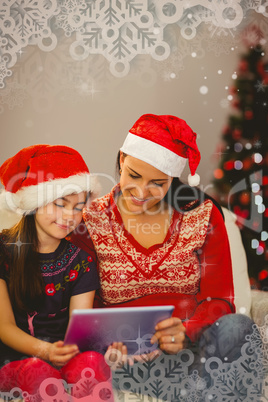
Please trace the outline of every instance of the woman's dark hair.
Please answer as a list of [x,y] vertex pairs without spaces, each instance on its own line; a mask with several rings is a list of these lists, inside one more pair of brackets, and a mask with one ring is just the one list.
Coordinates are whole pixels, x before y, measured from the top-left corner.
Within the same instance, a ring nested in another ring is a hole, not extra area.
[[182,182],[178,178],[174,177],[169,190],[164,198],[164,202],[165,201],[175,209],[180,212],[188,211],[195,208],[204,202],[205,200],[210,199],[220,211],[223,217],[224,217],[221,207],[213,198],[201,190],[197,187],[192,187]]
[[[171,185],[166,195],[163,200],[173,207],[175,209],[180,212],[184,212],[195,208],[207,199],[210,199],[220,211],[223,217],[224,217],[221,207],[213,198],[196,187],[190,187],[189,185],[185,184],[178,178],[174,177]],[[119,176],[120,166],[120,150],[117,155],[116,168],[116,172]]]
[[5,258],[8,258],[8,287],[11,303],[16,309],[30,311],[38,304],[41,303],[44,293],[44,285],[41,272],[37,267],[39,266],[38,244],[38,240],[35,222],[35,217],[31,214],[22,217],[20,221],[14,226],[12,228],[3,230],[1,234],[1,239],[4,243],[6,251]]

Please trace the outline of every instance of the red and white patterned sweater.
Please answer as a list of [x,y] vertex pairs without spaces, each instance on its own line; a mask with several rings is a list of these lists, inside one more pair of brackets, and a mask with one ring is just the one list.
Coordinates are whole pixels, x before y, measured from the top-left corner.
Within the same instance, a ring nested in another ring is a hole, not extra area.
[[148,305],[175,304],[175,309],[173,315],[182,319],[186,328],[186,333],[192,341],[198,339],[202,331],[221,316],[235,311],[233,282],[231,261],[228,238],[222,216],[211,200],[205,200],[201,205],[190,211],[180,213],[174,210],[172,216],[169,229],[163,244],[158,244],[147,249],[141,246],[125,228],[114,198],[120,187],[116,186],[110,193],[103,197],[93,201],[89,207],[85,209],[83,217],[90,236],[73,235],[72,241],[81,247],[89,249],[93,246],[97,256],[99,273],[101,285],[100,295],[104,307]]

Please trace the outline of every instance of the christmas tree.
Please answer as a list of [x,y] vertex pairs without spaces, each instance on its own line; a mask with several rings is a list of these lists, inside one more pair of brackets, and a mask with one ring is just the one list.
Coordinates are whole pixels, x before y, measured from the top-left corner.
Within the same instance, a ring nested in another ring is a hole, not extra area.
[[268,64],[265,60],[265,53],[260,43],[262,36],[255,28],[255,34],[260,40],[253,45],[247,42],[246,52],[242,55],[236,72],[233,77],[233,83],[229,97],[233,111],[229,116],[227,125],[223,130],[218,152],[220,159],[217,167],[214,171],[213,186],[213,196],[224,206],[236,214],[247,257],[249,274],[252,286],[268,291],[268,249],[267,245],[268,233],[268,108]]

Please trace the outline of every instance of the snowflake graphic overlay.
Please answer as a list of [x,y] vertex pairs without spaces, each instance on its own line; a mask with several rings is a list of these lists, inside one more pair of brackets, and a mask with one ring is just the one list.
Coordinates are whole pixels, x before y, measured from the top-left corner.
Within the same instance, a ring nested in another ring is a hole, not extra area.
[[[23,1],[17,0],[3,0],[0,5],[0,55],[7,70],[6,74],[2,76],[2,70],[0,85],[4,78],[9,76],[8,70],[17,63],[17,54],[21,54],[22,49],[29,45],[37,45],[43,50],[47,49],[42,42],[44,38],[48,38],[52,39],[53,47],[56,45],[56,37],[52,33],[49,25],[51,17],[56,14],[57,6],[57,2],[45,0],[27,0]],[[52,50],[51,45],[47,50]]]
[[[246,342],[241,349],[241,357],[232,362],[224,362],[213,356],[207,359],[201,359],[201,369],[190,369],[194,359],[194,353],[186,348],[177,355],[170,355],[162,354],[149,360],[145,356],[133,365],[126,363],[113,372],[113,390],[110,382],[104,382],[97,384],[94,378],[94,371],[89,368],[83,370],[80,379],[77,384],[70,384],[54,379],[47,379],[41,384],[39,394],[48,402],[57,398],[66,402],[79,400],[83,402],[89,400],[88,394],[92,393],[93,401],[111,400],[113,393],[117,401],[125,401],[125,394],[130,395],[132,401],[142,401],[151,398],[169,401],[224,401],[228,402],[242,400],[254,402],[268,397],[267,391],[268,365],[268,314],[263,327],[254,326],[252,334],[246,336]],[[19,389],[15,388],[8,393],[0,393],[0,397],[7,401],[18,396]],[[47,394],[47,385],[54,385],[58,391],[53,397]]]
[[[42,51],[51,51],[56,47],[60,31],[70,38],[75,33],[74,39],[69,50],[74,60],[84,60],[91,54],[102,54],[109,62],[111,71],[114,76],[121,77],[127,75],[130,69],[130,62],[138,55],[148,54],[154,59],[160,61],[166,60],[170,55],[170,44],[164,36],[164,30],[168,25],[177,24],[180,28],[181,36],[189,41],[196,37],[198,27],[203,23],[210,23],[211,29],[225,35],[239,26],[248,10],[254,10],[256,13],[266,15],[265,5],[260,1],[217,0],[213,2],[208,0],[204,1],[193,0],[186,2],[171,0],[149,0],[145,1],[135,0],[57,0],[4,0],[0,6],[0,56],[8,55],[7,59],[1,60],[7,70],[16,64],[17,58],[28,45],[37,45]],[[3,65],[1,71],[4,77],[8,76],[7,72],[3,74]]]
[[[222,53],[228,54],[238,47],[239,32],[247,20],[259,26],[265,36],[268,31],[267,7],[265,0],[216,0],[190,0],[186,2],[175,0],[49,0],[3,0],[0,5],[0,83],[1,105],[7,104],[9,108],[21,105],[29,93],[33,99],[33,107],[43,113],[54,107],[51,98],[60,93],[62,98],[77,102],[86,97],[97,99],[108,85],[114,87],[118,82],[113,78],[123,79],[128,77],[143,86],[152,86],[157,80],[158,73],[165,81],[177,79],[186,57],[204,57],[205,51],[213,51],[217,57]],[[57,46],[57,52],[51,57],[58,61],[47,72],[43,73],[41,64],[44,57],[41,52],[52,55]],[[24,65],[31,70],[31,81],[23,73]],[[12,86],[12,92],[3,92],[4,87]],[[14,99],[17,87],[18,99]],[[84,75],[78,74],[82,68]],[[13,73],[17,74],[12,81]],[[36,61],[31,57],[35,54]],[[0,113],[5,109],[1,106]]]

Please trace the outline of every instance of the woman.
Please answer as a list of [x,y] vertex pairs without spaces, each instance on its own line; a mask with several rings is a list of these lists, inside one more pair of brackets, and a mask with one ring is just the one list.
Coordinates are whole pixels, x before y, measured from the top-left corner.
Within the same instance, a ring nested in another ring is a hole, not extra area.
[[[170,304],[175,306],[173,317],[163,321],[156,326],[156,331],[152,338],[152,343],[158,342],[160,349],[166,353],[175,355],[186,347],[196,351],[196,361],[200,362],[201,355],[207,357],[211,355],[224,359],[233,359],[237,357],[245,340],[245,334],[251,331],[252,322],[245,317],[231,314],[235,312],[233,278],[229,245],[223,218],[219,206],[206,195],[193,186],[198,184],[198,176],[195,172],[200,160],[200,154],[196,144],[196,135],[184,121],[174,116],[146,114],[140,117],[129,132],[119,153],[118,162],[120,173],[120,183],[114,187],[109,194],[92,202],[90,206],[84,209],[83,217],[89,236],[80,229],[72,240],[80,245],[96,251],[101,287],[99,294],[99,305],[105,307]],[[243,324],[244,331],[239,338],[229,340],[222,351],[220,347],[207,349],[203,346],[206,342],[218,344],[217,335],[223,327],[232,329],[237,321]],[[191,174],[188,179],[191,186],[181,183],[179,179],[188,158]]]

